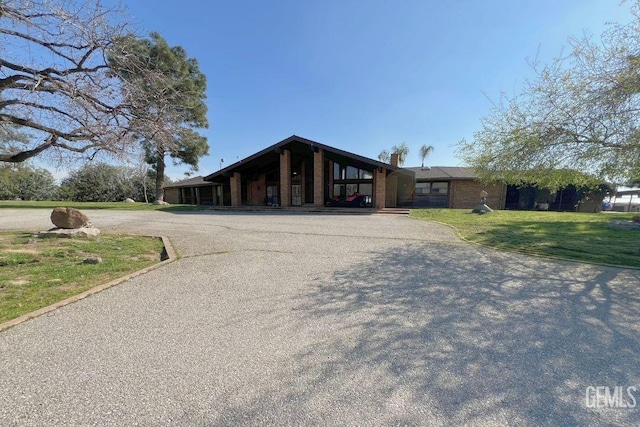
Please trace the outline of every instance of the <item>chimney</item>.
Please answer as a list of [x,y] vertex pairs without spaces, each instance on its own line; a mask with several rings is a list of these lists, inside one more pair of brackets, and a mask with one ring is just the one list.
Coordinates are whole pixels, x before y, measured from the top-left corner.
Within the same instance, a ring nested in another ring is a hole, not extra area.
[[399,154],[397,153],[392,153],[390,157],[390,164],[393,166],[398,167],[399,165]]

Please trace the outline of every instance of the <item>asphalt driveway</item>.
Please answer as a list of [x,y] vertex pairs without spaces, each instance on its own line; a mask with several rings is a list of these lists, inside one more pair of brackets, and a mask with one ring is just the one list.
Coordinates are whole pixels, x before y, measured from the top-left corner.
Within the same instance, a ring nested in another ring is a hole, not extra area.
[[[640,423],[640,271],[586,265],[509,254],[463,243],[447,227],[402,216],[262,213],[189,213],[86,211],[94,224],[103,231],[169,235],[182,259],[79,302],[0,333],[0,426],[98,425],[102,426],[333,425],[347,426],[444,425],[636,425]],[[0,210],[0,229],[49,229],[48,210],[4,210]]]

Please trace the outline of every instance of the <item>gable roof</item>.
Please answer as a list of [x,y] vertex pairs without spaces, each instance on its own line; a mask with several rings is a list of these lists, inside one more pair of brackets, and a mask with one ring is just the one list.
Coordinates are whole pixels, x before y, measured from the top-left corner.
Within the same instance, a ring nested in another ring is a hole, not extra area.
[[252,167],[262,160],[269,159],[276,161],[283,149],[299,148],[307,146],[309,150],[315,151],[320,149],[327,153],[336,161],[348,159],[356,165],[365,165],[371,169],[379,167],[390,170],[406,173],[412,173],[405,169],[362,156],[295,135],[291,136],[250,156],[209,175],[203,178],[206,181],[214,181],[224,177],[228,177],[235,171],[241,171]]
[[165,188],[170,188],[191,187],[198,186],[211,185],[212,183],[204,180],[203,176],[197,176],[191,178],[179,181],[165,186]]
[[471,167],[461,167],[439,166],[434,166],[429,168],[413,167],[405,168],[415,173],[416,181],[421,180],[447,180],[470,179],[476,179],[475,169]]

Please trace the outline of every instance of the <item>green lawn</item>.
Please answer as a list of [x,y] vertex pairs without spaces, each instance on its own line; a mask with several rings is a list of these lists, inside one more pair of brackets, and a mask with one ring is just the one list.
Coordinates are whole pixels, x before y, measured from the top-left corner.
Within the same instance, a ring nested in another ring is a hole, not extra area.
[[[101,235],[97,238],[87,239],[44,239],[34,238],[31,233],[17,232],[0,232],[0,323],[31,312],[143,268],[161,261],[164,246],[161,239],[148,237],[120,235]],[[82,262],[87,257],[102,257],[102,264],[89,264]]]
[[615,220],[630,219],[634,214],[602,213],[597,214],[529,211],[497,211],[483,215],[473,214],[468,210],[446,209],[420,209],[411,211],[411,217],[440,222],[451,225],[461,236],[469,241],[505,250],[516,251],[530,254],[557,257],[592,263],[601,263],[621,266],[640,267],[640,231],[631,231],[613,230],[606,227],[609,222]]
[[207,208],[202,206],[186,205],[156,205],[137,202],[133,203],[119,202],[81,202],[59,201],[0,201],[0,209],[5,208],[17,209],[22,208],[35,208],[52,209],[56,207],[70,207],[78,209],[95,209],[118,210],[153,210],[176,211],[203,210]]

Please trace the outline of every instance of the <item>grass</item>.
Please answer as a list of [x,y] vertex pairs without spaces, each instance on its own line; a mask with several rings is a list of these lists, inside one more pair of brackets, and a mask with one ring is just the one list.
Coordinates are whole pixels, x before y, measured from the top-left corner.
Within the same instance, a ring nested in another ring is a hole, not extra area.
[[4,208],[9,209],[32,208],[52,209],[56,207],[70,207],[78,209],[92,209],[142,211],[152,210],[173,211],[183,211],[202,210],[207,208],[205,206],[183,205],[158,205],[136,202],[132,203],[120,202],[82,202],[60,201],[0,201],[0,209]]
[[614,230],[607,227],[610,222],[616,220],[629,220],[634,214],[601,213],[597,214],[557,212],[519,211],[497,211],[483,215],[473,214],[468,210],[446,209],[420,209],[411,211],[411,216],[416,218],[441,222],[453,226],[462,237],[469,241],[505,250],[514,251],[535,255],[550,256],[592,263],[597,263],[640,268],[640,231],[630,231]]
[[[89,239],[35,239],[31,233],[9,232],[0,232],[0,323],[4,322],[49,305],[160,261],[163,249],[162,240],[157,238],[122,235],[101,235],[97,238]],[[87,264],[82,261],[87,257],[101,257],[103,262],[97,264]]]

